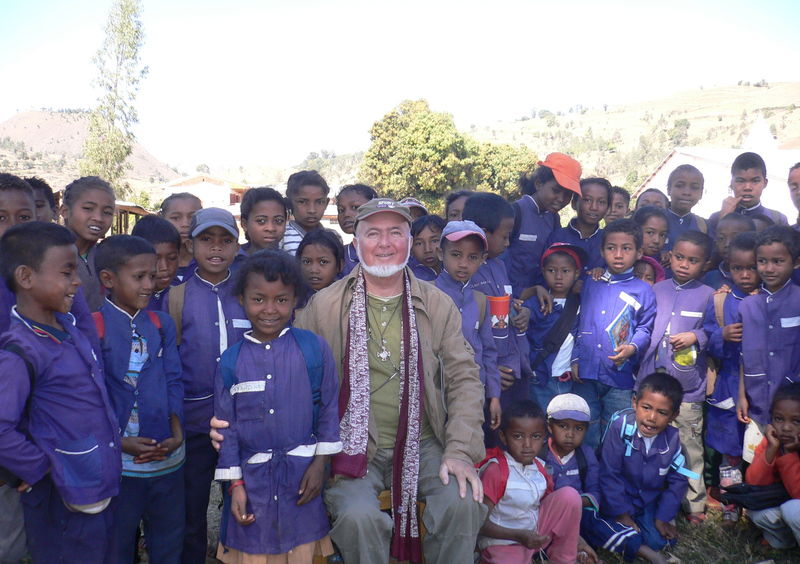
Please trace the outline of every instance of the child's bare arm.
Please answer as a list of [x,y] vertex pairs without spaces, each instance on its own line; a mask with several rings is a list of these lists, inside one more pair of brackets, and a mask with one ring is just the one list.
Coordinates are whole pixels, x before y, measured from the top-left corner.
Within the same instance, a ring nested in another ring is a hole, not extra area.
[[329,455],[316,455],[304,474],[300,486],[299,493],[300,497],[296,505],[303,505],[314,499],[321,493],[323,484],[325,479],[325,468]]

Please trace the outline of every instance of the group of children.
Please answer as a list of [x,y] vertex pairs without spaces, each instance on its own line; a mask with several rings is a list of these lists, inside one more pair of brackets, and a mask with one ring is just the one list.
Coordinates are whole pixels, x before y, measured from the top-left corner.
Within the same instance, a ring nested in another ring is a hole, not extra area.
[[[291,327],[294,312],[310,296],[349,274],[359,263],[358,249],[321,224],[330,189],[317,171],[303,171],[290,176],[285,197],[270,187],[245,192],[239,225],[227,210],[205,207],[193,194],[171,194],[158,214],[140,219],[130,235],[107,236],[114,216],[114,191],[102,178],[84,177],[67,185],[59,211],[47,183],[0,174],[0,242],[3,304],[0,322],[0,446],[0,561],[24,556],[23,525],[33,561],[129,562],[135,559],[139,524],[153,562],[204,562],[207,546],[206,512],[212,480],[224,481],[226,491],[218,559],[245,563],[253,555],[299,563],[332,551],[322,497],[328,456],[339,451],[337,371],[328,345],[317,335]],[[773,546],[790,546],[800,530],[794,481],[800,457],[800,359],[800,297],[794,268],[800,254],[800,236],[783,215],[759,204],[767,170],[760,156],[746,152],[732,163],[731,195],[708,221],[691,212],[703,194],[703,174],[691,165],[680,166],[669,176],[667,192],[642,192],[631,216],[629,194],[602,178],[581,178],[581,165],[565,154],[553,153],[520,182],[523,197],[512,203],[495,194],[461,191],[447,196],[444,220],[410,197],[403,202],[412,214],[409,269],[450,296],[462,314],[462,332],[475,354],[485,392],[485,460],[478,464],[489,512],[477,543],[484,562],[527,562],[542,548],[553,562],[593,561],[597,547],[661,563],[661,550],[678,538],[674,523],[681,505],[692,524],[705,519],[708,486],[716,496],[720,473],[746,469],[747,480],[759,484],[784,481],[793,499],[774,510],[751,515]],[[343,186],[336,198],[340,231],[353,235],[359,207],[379,196],[370,185]],[[207,436],[212,415],[231,423],[218,454]],[[800,163],[789,172],[792,199],[800,205]],[[570,203],[577,215],[563,228],[557,213]],[[738,519],[737,509],[727,506],[725,519]],[[240,226],[248,243],[239,245]]]

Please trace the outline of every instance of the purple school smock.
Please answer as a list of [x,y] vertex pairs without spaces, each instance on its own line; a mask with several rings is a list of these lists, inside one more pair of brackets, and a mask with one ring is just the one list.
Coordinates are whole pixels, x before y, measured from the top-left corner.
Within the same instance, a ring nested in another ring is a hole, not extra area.
[[501,393],[500,374],[497,367],[497,351],[491,325],[491,317],[488,308],[487,300],[483,323],[479,319],[480,314],[471,281],[463,284],[455,280],[444,268],[435,281],[435,285],[452,299],[459,310],[462,318],[462,333],[475,352],[475,359],[480,369],[480,377],[485,389],[486,398],[499,398]]
[[781,289],[772,294],[763,288],[759,294],[747,297],[740,303],[738,321],[743,323],[742,358],[744,369],[745,390],[749,401],[749,415],[762,425],[769,423],[769,410],[775,391],[784,383],[800,381],[800,288],[789,280]]
[[536,281],[541,279],[540,259],[545,248],[547,240],[552,231],[560,226],[560,221],[557,215],[548,210],[541,211],[532,196],[525,195],[514,203],[519,206],[520,218],[518,235],[510,241],[510,245],[504,256],[513,296],[518,297],[524,289],[533,285]]
[[[760,203],[750,208],[745,208],[741,206],[737,206],[735,213],[747,216],[754,214],[762,214],[770,218],[777,225],[789,225],[785,215],[778,211],[767,208]],[[708,220],[708,233],[714,240],[716,232],[716,228],[720,219],[720,211],[712,213]]]
[[[582,269],[584,273],[594,268],[605,266],[605,262],[601,254],[603,234],[604,230],[598,227],[588,238],[582,238],[580,231],[574,225],[574,219],[565,227],[559,227],[552,231],[547,240],[545,249],[554,243],[568,243],[584,249],[588,256],[588,260]],[[543,275],[540,275],[540,279],[543,284]]]
[[[282,554],[299,545],[318,540],[328,534],[330,526],[321,494],[303,506],[297,505],[300,482],[315,454],[324,455],[339,452],[338,379],[334,361],[330,348],[321,337],[316,337],[324,360],[317,434],[313,436],[311,387],[304,357],[291,332],[286,327],[276,339],[266,343],[255,340],[249,331],[245,336],[236,363],[237,384],[226,390],[219,370],[215,380],[215,416],[230,422],[230,427],[221,431],[223,436],[215,478],[221,480],[244,479],[249,505],[256,517],[254,524],[240,527],[232,517],[228,522],[226,546],[251,554]],[[260,457],[260,462],[251,460],[254,455]]]
[[599,465],[594,450],[586,445],[581,445],[580,448],[586,460],[586,487],[584,488],[581,480],[577,458],[574,452],[565,463],[552,450],[549,439],[542,456],[546,469],[553,479],[555,490],[565,487],[572,487],[584,497],[588,498],[594,508],[599,508],[600,494]]
[[[718,451],[733,456],[741,456],[743,439],[744,425],[738,421],[736,414],[736,405],[738,401],[741,353],[741,343],[726,341],[722,337],[723,329],[717,322],[713,295],[708,304],[704,320],[704,329],[708,336],[707,354],[717,362],[718,372],[713,391],[706,401],[710,405],[705,418],[706,432],[706,444]],[[749,295],[734,285],[723,303],[723,327],[737,322],[739,307],[743,299]]]
[[709,271],[703,276],[702,282],[713,289],[718,291],[724,284],[732,288],[734,285],[729,271],[725,267],[724,262],[721,262],[716,268]]
[[[649,284],[634,277],[631,269],[621,274],[611,274],[607,271],[600,280],[586,279],[581,297],[581,314],[579,318],[579,329],[573,352],[573,362],[579,363],[579,377],[583,380],[597,380],[605,385],[628,390],[633,389],[634,379],[633,375],[635,367],[649,346],[656,313],[655,296]],[[606,330],[625,307],[633,308],[630,343],[636,346],[637,352],[619,368],[607,357],[614,354],[611,339]]]
[[[668,222],[668,236],[664,248],[664,252],[672,249],[675,241],[684,233],[690,230],[701,231],[697,215],[691,212],[684,215],[680,216],[670,209],[666,209],[666,213]],[[706,229],[708,229],[708,222],[706,222]]]
[[[705,353],[708,338],[703,326],[705,313],[714,290],[695,279],[680,285],[671,278],[654,284],[653,289],[656,299],[656,314],[650,344],[642,359],[638,373],[641,378],[659,369],[664,369],[681,383],[684,391],[683,401],[689,403],[705,401],[707,363]],[[671,345],[664,346],[664,339],[668,325],[670,335],[691,331],[697,337],[696,350],[696,363],[691,366],[681,366],[674,362],[674,355]]]
[[[561,317],[564,312],[564,306],[554,301],[552,312],[548,314],[542,312],[536,296],[532,296],[523,304],[531,310],[531,317],[526,335],[529,343],[530,352],[529,357],[534,378],[537,385],[546,386],[553,375],[552,370],[553,364],[560,351],[560,348],[542,359],[537,365],[532,364],[543,350],[545,338]],[[579,313],[569,333],[573,338],[573,348],[576,336],[577,338]]]
[[438,275],[435,270],[419,262],[415,257],[411,256],[408,261],[408,266],[412,271],[417,279],[429,282],[435,281]]
[[[146,311],[140,310],[132,317],[107,299],[100,309],[105,324],[105,335],[102,341],[102,347],[107,389],[121,430],[127,427],[134,404],[138,404],[139,436],[152,438],[159,442],[172,436],[170,416],[174,414],[183,419],[183,388],[180,359],[175,341],[175,328],[173,320],[166,313],[157,312],[161,327],[161,331],[154,325]],[[132,338],[135,330],[147,343],[148,358],[139,372],[135,389],[125,380],[130,365]]]
[[[530,373],[527,338],[525,333],[518,333],[510,322],[508,327],[503,329],[492,329],[497,351],[497,365],[512,368],[517,379]],[[471,279],[472,288],[481,292],[488,296],[502,296],[511,293],[511,285],[506,272],[506,267],[504,263],[498,256],[486,260]],[[520,348],[521,343],[524,343],[524,349]],[[487,304],[487,315],[491,316],[488,312],[488,301]],[[513,304],[511,310],[513,314]]]
[[[185,427],[188,432],[207,433],[213,409],[214,376],[220,355],[226,348],[242,338],[244,332],[250,328],[250,324],[238,299],[233,293],[234,281],[230,275],[216,286],[206,281],[195,272],[186,282],[184,305],[182,313],[182,337],[179,345],[184,387],[184,407]],[[219,309],[220,305],[225,319],[224,340],[219,325]]]
[[[668,522],[675,518],[688,488],[688,479],[670,467],[673,459],[681,450],[678,428],[670,426],[654,438],[652,445],[646,453],[643,438],[635,431],[630,444],[630,453],[626,456],[628,445],[621,428],[625,418],[619,416],[609,426],[600,449],[601,514],[614,518],[626,513],[633,517],[643,511],[646,506],[656,502],[655,519]],[[631,408],[618,413],[627,415],[628,424],[635,423],[635,414]]]
[[[0,372],[5,375],[0,380],[0,464],[34,487],[48,472],[62,499],[69,504],[80,505],[91,504],[118,495],[121,471],[120,430],[107,393],[103,373],[89,341],[74,325],[74,316],[55,314],[64,331],[57,335],[42,328],[34,328],[17,314],[14,307],[10,329],[0,337],[0,349],[12,344],[21,348],[36,375],[35,386],[31,392],[28,373],[23,360],[12,352],[0,351]],[[25,405],[31,394],[29,413],[25,417]]]
[[340,278],[347,276],[359,262],[358,256],[352,242],[344,246],[344,257],[343,266],[340,274]]

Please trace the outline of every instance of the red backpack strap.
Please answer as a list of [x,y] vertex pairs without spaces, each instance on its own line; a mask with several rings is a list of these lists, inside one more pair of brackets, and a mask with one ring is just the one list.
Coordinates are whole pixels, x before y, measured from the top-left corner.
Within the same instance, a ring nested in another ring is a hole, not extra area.
[[105,325],[103,316],[101,312],[97,311],[92,313],[92,316],[94,320],[95,326],[99,339],[103,341],[105,334]]
[[161,330],[162,328],[161,320],[160,319],[156,312],[151,310],[147,310],[146,314],[147,313],[149,317],[151,322],[155,325],[157,329]]

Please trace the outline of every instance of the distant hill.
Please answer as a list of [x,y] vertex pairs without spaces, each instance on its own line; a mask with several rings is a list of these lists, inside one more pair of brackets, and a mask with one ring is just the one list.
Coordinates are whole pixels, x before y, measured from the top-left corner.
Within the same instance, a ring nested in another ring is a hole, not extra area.
[[[57,189],[61,189],[70,181],[78,176],[78,165],[88,130],[88,112],[77,110],[52,111],[48,110],[31,110],[19,113],[0,124],[0,170],[24,176],[41,176]],[[165,182],[178,177],[178,173],[152,155],[137,142],[128,161],[132,167],[126,178],[134,187]]]
[[614,183],[632,188],[638,185],[675,146],[710,146],[734,148],[739,147],[759,115],[765,119],[780,148],[800,148],[800,83],[767,84],[762,82],[760,86],[746,85],[701,89],[680,93],[661,99],[626,105],[595,108],[574,107],[565,112],[554,113],[544,108],[533,109],[531,114],[512,122],[499,122],[489,125],[472,125],[467,133],[480,141],[526,145],[542,156],[553,151],[565,152],[574,156],[582,163],[585,175],[603,175]]

